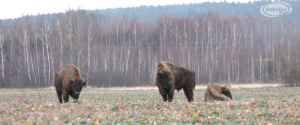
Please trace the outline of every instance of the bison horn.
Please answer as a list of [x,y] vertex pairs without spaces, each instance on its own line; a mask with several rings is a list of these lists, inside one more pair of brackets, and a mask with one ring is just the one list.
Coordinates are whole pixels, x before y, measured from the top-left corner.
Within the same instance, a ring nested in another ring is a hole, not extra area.
[[73,75],[70,76],[71,81],[73,81],[74,83],[75,79],[73,77]]
[[224,85],[229,89],[231,88],[231,84],[226,84],[228,85]]
[[83,85],[86,85],[87,84],[87,80],[86,78],[83,82]]

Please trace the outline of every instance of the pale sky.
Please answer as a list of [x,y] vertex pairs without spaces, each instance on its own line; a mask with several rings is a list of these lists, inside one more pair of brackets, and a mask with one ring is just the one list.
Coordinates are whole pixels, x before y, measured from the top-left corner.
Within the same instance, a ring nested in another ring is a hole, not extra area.
[[[100,0],[46,0],[3,0],[0,4],[0,19],[13,18],[15,18],[30,14],[32,15],[49,13],[53,13],[64,12],[69,6],[71,9],[75,9],[79,7],[90,10],[99,9],[114,8],[119,7],[123,8],[128,7],[137,7],[141,5],[147,5],[145,6],[154,5],[152,6],[162,5],[183,4],[183,3],[187,4],[192,3],[199,3],[207,1],[214,2],[212,1],[219,2],[224,0]],[[237,1],[243,2],[254,1],[252,0],[225,0],[228,2],[239,2]]]

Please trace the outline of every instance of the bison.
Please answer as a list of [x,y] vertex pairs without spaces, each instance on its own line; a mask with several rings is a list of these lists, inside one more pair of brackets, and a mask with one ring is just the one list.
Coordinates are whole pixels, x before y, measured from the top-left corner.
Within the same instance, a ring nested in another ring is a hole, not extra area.
[[188,102],[192,102],[193,100],[193,91],[195,88],[195,72],[193,69],[177,66],[165,61],[158,63],[157,69],[156,84],[158,86],[159,90],[164,102],[168,101],[170,102],[172,101],[175,89],[178,91],[182,89],[183,88],[185,95],[188,100]]
[[55,74],[55,78],[54,83],[56,90],[57,96],[59,100],[60,103],[62,103],[62,96],[65,103],[69,101],[69,95],[74,99],[78,99],[83,86],[87,84],[87,79],[83,79],[81,76],[79,69],[74,65],[72,64],[68,64],[60,71]]
[[205,97],[205,102],[222,101],[227,101],[232,100],[232,96],[231,92],[227,86],[220,85],[216,83],[211,83],[213,84],[208,85],[206,90],[205,92],[204,99]]

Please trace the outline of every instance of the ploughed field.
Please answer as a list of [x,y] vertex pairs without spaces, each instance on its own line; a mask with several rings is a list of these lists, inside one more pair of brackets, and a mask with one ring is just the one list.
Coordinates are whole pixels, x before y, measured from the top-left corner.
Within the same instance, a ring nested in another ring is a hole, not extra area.
[[75,101],[70,99],[71,103],[59,104],[59,103],[54,89],[0,89],[0,124],[90,124],[178,124],[218,124],[216,123],[226,124],[300,124],[300,88],[282,87],[265,87],[261,88],[231,88],[234,100],[227,102],[222,102],[208,103],[204,102],[204,89],[196,89],[194,92],[194,102],[188,103],[182,90],[179,92],[175,91],[173,102],[169,103],[164,103],[157,89],[143,90],[110,90],[90,88],[83,88],[79,100]]

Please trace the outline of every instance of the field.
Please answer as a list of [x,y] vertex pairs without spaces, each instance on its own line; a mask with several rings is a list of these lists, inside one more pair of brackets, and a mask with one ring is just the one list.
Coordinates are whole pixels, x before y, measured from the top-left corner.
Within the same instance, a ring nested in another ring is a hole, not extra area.
[[201,88],[196,88],[193,103],[188,103],[184,95],[183,91],[175,92],[173,102],[169,103],[164,103],[156,88],[144,89],[145,90],[135,89],[113,89],[83,88],[80,99],[76,101],[70,100],[72,103],[59,104],[56,95],[55,90],[50,88],[44,89],[0,89],[0,124],[97,124],[171,124],[223,124],[275,124],[300,124],[300,88],[282,87],[241,88],[234,86],[231,90],[234,97],[234,101],[209,103],[204,102],[203,96],[205,90]]

